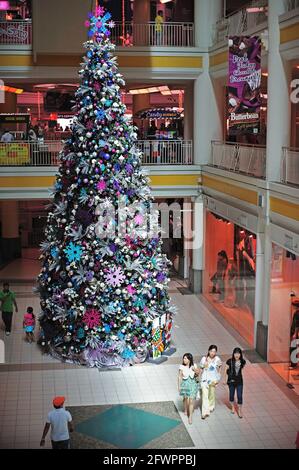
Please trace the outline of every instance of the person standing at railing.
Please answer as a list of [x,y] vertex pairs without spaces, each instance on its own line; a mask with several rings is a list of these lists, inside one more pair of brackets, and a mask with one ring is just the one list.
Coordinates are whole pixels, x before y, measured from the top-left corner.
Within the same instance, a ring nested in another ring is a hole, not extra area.
[[8,143],[12,142],[14,141],[14,137],[13,135],[9,130],[5,129],[3,134],[1,138],[1,142]]
[[162,45],[162,41],[163,25],[164,21],[163,16],[163,11],[161,10],[159,10],[155,19],[155,40],[156,38],[155,45],[158,45],[156,46]]
[[37,136],[35,131],[33,127],[30,127],[28,134],[28,137],[29,141],[33,142],[37,141]]

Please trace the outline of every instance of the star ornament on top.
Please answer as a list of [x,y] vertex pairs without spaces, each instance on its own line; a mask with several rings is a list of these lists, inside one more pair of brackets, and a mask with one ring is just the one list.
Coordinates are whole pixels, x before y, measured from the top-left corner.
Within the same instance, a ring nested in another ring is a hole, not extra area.
[[111,19],[111,15],[109,12],[105,12],[104,8],[100,6],[96,10],[95,14],[89,13],[89,20],[85,22],[85,26],[89,28],[88,35],[90,37],[97,35],[103,34],[107,36],[111,34],[108,28],[112,28],[116,25]]

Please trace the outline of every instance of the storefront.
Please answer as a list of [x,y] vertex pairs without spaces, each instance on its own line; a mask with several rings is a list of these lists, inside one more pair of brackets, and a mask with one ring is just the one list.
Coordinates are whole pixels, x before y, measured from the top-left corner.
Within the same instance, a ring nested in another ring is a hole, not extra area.
[[254,347],[255,317],[255,266],[256,244],[256,235],[231,220],[209,210],[206,210],[205,225],[205,267],[203,275],[203,294],[214,306],[221,315],[231,324],[250,345]]
[[295,387],[299,389],[299,362],[296,356],[296,351],[299,345],[299,253],[293,249],[287,249],[280,244],[273,242],[272,247],[271,282],[269,313],[268,342],[268,361],[274,369],[291,387]]

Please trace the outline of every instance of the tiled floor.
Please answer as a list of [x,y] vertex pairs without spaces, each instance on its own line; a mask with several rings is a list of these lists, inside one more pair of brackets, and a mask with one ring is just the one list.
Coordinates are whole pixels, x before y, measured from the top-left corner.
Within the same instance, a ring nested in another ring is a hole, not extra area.
[[14,332],[8,339],[0,331],[0,338],[4,339],[6,348],[6,366],[0,366],[0,448],[38,448],[46,415],[51,408],[51,402],[54,394],[65,395],[69,406],[96,405],[175,401],[196,448],[294,448],[295,435],[299,429],[299,398],[294,392],[288,389],[285,384],[267,364],[252,364],[248,362],[244,372],[244,419],[240,419],[235,415],[231,415],[227,407],[227,387],[221,384],[217,387],[217,409],[206,421],[201,420],[200,411],[196,409],[192,427],[188,424],[186,418],[181,411],[182,405],[177,393],[177,372],[181,357],[186,352],[191,352],[197,356],[204,354],[211,343],[218,344],[220,355],[225,359],[236,345],[249,350],[248,345],[214,316],[200,299],[193,295],[182,295],[177,291],[178,283],[173,281],[170,287],[171,296],[178,309],[174,327],[174,340],[177,351],[167,362],[160,365],[148,364],[112,371],[99,371],[95,369],[88,369],[67,364],[62,365],[50,357],[41,355],[36,345],[30,345],[24,342],[21,326],[21,317],[26,306],[31,305],[38,311],[38,299],[32,294],[30,285],[19,283],[11,286],[18,294],[19,314],[14,317]]

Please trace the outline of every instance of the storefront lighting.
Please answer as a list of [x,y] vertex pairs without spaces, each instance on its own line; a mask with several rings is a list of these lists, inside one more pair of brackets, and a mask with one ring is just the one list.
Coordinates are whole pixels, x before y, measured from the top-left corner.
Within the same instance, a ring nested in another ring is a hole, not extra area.
[[10,6],[9,1],[0,1],[0,10],[4,11],[9,10]]
[[22,89],[20,89],[16,88],[3,85],[0,85],[0,91],[8,92],[18,94],[22,94],[24,90]]
[[267,10],[267,8],[265,7],[248,7],[247,9],[246,7],[246,12],[249,13],[253,13],[266,12]]

